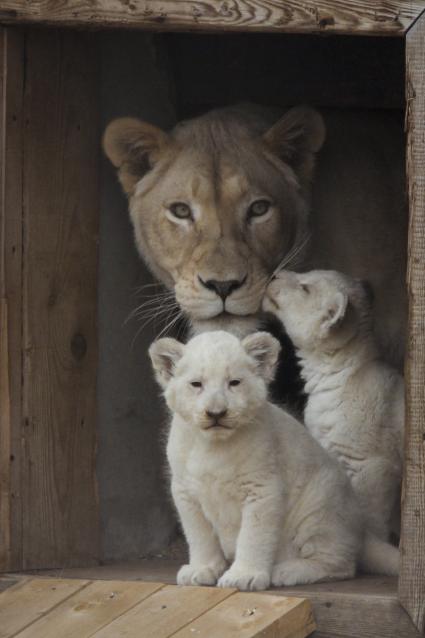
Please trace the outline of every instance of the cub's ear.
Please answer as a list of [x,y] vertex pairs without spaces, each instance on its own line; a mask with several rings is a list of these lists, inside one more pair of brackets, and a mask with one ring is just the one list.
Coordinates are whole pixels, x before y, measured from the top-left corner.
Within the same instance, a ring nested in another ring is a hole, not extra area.
[[249,335],[242,340],[242,345],[249,356],[253,358],[256,362],[257,368],[260,374],[265,380],[270,381],[273,379],[281,347],[277,339],[267,332],[258,332]]
[[106,128],[103,139],[103,148],[105,153],[114,166],[118,168],[118,175],[124,191],[128,195],[132,194],[136,184],[155,163],[170,143],[170,137],[160,129],[152,125],[134,118],[121,118],[113,121]]
[[301,182],[311,180],[314,166],[314,155],[321,147],[325,139],[326,131],[322,116],[314,109],[304,106],[300,106],[291,109],[266,132],[263,139],[271,151],[292,167]]
[[326,336],[331,330],[333,328],[340,324],[344,318],[348,307],[348,298],[347,294],[340,291],[336,291],[332,299],[325,305],[320,328],[322,336]]
[[162,338],[152,343],[148,351],[150,356],[156,379],[163,389],[165,389],[174,374],[174,370],[176,365],[183,355],[185,345],[176,340],[171,338]]

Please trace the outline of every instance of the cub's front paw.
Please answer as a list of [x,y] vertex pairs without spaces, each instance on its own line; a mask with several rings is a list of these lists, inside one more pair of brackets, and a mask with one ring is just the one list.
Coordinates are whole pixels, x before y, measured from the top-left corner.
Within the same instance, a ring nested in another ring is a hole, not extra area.
[[270,575],[265,571],[258,571],[251,569],[243,569],[233,566],[227,570],[219,580],[217,584],[219,587],[228,588],[236,588],[243,591],[255,591],[267,589],[270,584]]
[[188,564],[181,567],[177,575],[177,585],[201,585],[212,586],[216,584],[217,580],[226,568],[226,562],[220,562],[220,563],[204,565],[194,565]]

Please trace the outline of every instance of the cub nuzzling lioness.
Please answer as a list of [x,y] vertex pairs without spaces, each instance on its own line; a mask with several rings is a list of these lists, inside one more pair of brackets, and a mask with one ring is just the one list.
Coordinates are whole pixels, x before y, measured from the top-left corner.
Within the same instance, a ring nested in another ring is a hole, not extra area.
[[279,318],[296,349],[308,397],[304,415],[305,424],[316,440],[342,464],[350,478],[369,528],[381,539],[387,540],[392,532],[399,533],[399,507],[403,452],[404,394],[403,380],[396,370],[382,361],[374,338],[370,296],[364,283],[334,271],[316,271],[300,274],[284,270],[269,284],[262,307]]
[[358,563],[367,570],[382,573],[397,573],[399,550],[367,533],[348,478],[342,469],[294,418],[267,400],[267,383],[272,379],[280,348],[278,342],[268,333],[260,332],[247,336],[242,341],[225,331],[213,331],[196,336],[186,345],[168,337],[152,343],[149,351],[158,382],[162,386],[167,404],[173,415],[166,449],[171,472],[171,490],[189,547],[190,562],[178,571],[178,584],[214,585],[250,590],[265,589],[271,584],[282,586],[353,577]]

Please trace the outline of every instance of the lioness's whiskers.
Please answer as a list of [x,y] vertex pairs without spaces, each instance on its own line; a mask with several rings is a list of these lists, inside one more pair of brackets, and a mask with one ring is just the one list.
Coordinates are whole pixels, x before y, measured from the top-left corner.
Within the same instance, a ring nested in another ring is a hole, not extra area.
[[179,309],[179,311],[175,317],[163,328],[157,337],[158,338],[159,338],[168,332],[177,322],[180,318],[183,318],[183,314]]
[[269,281],[279,272],[288,266],[293,265],[296,258],[306,246],[310,239],[310,234],[308,233],[302,237],[300,241],[296,243],[284,257],[278,265],[270,276]]

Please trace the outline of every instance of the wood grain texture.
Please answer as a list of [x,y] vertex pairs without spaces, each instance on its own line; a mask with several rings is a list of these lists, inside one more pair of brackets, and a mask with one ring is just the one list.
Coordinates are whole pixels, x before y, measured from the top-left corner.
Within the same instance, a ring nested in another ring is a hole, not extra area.
[[406,414],[405,455],[402,502],[401,571],[399,585],[400,600],[421,633],[425,630],[425,422],[425,124],[425,17],[419,20],[408,34],[406,44],[407,143],[407,172],[409,203],[409,235],[407,280],[409,304],[409,317],[406,364],[405,368],[406,390]]
[[24,37],[17,29],[0,28],[0,166],[1,170],[0,191],[0,300],[1,308],[0,331],[0,570],[22,568],[22,516],[20,483],[22,404],[22,220],[23,213],[22,180],[23,150],[23,87],[24,65]]
[[191,638],[195,636],[213,638],[270,638],[304,638],[312,633],[316,627],[313,617],[310,603],[305,599],[289,598],[272,595],[266,596],[262,593],[249,593],[237,592],[218,604],[194,621],[177,632],[172,634],[174,638]]
[[95,634],[95,638],[126,638],[133,636],[139,638],[167,638],[185,626],[234,593],[233,589],[223,589],[211,587],[185,587],[167,586],[138,604],[125,614]]
[[25,580],[0,595],[0,638],[107,638],[169,638],[176,636],[203,636],[225,638],[295,638],[306,638],[315,628],[310,604],[306,600],[281,596],[266,595],[262,592],[241,593],[231,589],[165,586],[161,583],[43,579],[34,578]]
[[0,21],[12,23],[38,23],[62,25],[88,25],[99,26],[108,25],[168,30],[219,30],[352,33],[387,35],[402,35],[425,8],[425,2],[421,0],[404,1],[400,0],[323,0],[319,2],[296,0],[188,0],[99,0],[95,2],[87,0],[0,0]]
[[24,307],[23,428],[22,495],[23,505],[23,567],[68,566],[95,563],[99,552],[97,494],[95,480],[97,341],[96,328],[96,303],[98,204],[97,170],[99,147],[96,50],[89,35],[71,32],[29,31],[26,46],[24,185],[24,242],[23,303]]
[[[420,638],[420,634],[399,602],[397,592],[397,579],[392,577],[374,577],[365,576],[349,581],[333,582],[267,591],[272,595],[294,596],[307,599],[313,604],[314,617],[318,628],[313,638],[391,638]],[[50,570],[49,574],[58,576],[91,579],[131,580],[158,581],[174,584],[177,571],[181,563],[175,560],[152,559],[140,561],[87,568],[75,568],[62,571]]]
[[[51,611],[19,633],[19,638],[59,638],[88,638],[97,634],[97,630],[109,624],[116,618],[124,614],[138,602],[147,598],[164,586],[158,583],[139,583],[106,582],[98,581],[90,584],[57,606]],[[152,637],[156,636],[153,632]]]
[[10,638],[45,615],[57,605],[88,585],[89,581],[79,580],[39,579],[25,580],[1,593],[0,598],[0,638]]

